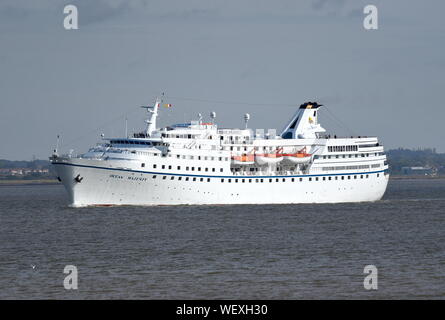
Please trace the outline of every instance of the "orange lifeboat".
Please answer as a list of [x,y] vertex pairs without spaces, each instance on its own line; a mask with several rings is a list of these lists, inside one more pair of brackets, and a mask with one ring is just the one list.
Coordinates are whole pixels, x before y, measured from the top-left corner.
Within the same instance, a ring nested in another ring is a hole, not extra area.
[[311,158],[312,155],[306,152],[306,147],[303,148],[295,153],[287,154],[283,154],[283,156],[286,160],[295,164],[302,164],[310,162]]
[[232,161],[234,164],[241,165],[248,165],[253,164],[255,163],[253,154],[247,154],[249,155],[243,154],[245,155],[233,156],[232,157]]

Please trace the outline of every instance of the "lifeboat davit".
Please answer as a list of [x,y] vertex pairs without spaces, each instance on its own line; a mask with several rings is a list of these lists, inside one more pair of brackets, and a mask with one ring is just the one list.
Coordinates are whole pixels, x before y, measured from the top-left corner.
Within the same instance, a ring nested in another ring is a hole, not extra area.
[[284,159],[283,158],[282,154],[276,153],[267,153],[263,154],[256,154],[255,157],[255,162],[260,165],[266,165],[275,164],[280,162]]
[[303,148],[295,153],[287,154],[283,154],[284,159],[285,159],[290,162],[296,164],[302,164],[310,162],[311,158],[312,155],[306,152],[306,147]]
[[242,165],[248,165],[253,164],[255,163],[254,159],[254,155],[242,155],[238,156],[232,156],[232,160],[233,164]]

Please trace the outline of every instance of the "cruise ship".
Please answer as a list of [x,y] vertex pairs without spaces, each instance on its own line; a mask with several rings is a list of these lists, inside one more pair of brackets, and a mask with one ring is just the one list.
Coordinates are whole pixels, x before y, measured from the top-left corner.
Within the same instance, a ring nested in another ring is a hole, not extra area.
[[157,117],[164,100],[157,97],[154,106],[143,106],[148,115],[145,130],[122,138],[109,138],[102,136],[103,141],[80,155],[59,155],[56,147],[50,160],[68,193],[70,205],[74,207],[120,205],[185,205],[330,203],[377,201],[381,199],[385,192],[389,178],[387,161],[383,146],[379,142],[377,137],[340,137],[328,135],[317,119],[322,106],[316,102],[302,103],[279,135],[276,130],[248,129],[249,114],[245,114],[245,129],[219,128],[215,122],[216,113],[210,112],[210,121],[204,122],[200,114],[196,121],[157,128]]

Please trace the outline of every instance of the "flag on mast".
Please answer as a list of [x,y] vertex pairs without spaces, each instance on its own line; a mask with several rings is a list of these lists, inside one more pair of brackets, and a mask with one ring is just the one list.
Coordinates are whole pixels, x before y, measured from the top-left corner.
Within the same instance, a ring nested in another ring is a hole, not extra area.
[[172,106],[171,104],[164,104],[164,107],[169,108],[173,107]]

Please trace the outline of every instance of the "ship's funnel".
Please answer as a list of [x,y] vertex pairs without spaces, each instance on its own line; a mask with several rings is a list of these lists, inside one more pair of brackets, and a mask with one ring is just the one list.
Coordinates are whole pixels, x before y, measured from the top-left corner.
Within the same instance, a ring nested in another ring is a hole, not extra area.
[[308,102],[301,104],[299,109],[285,127],[280,136],[284,139],[311,138],[317,138],[317,134],[325,132],[325,129],[321,127],[318,123],[318,110],[322,105],[315,102]]

